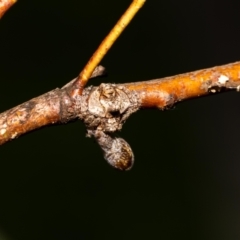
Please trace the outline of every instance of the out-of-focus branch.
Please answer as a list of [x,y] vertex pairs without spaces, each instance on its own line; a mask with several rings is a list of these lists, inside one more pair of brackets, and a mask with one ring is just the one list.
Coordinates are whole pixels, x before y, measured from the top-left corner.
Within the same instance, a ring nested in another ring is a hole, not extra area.
[[0,18],[4,15],[7,10],[15,3],[16,3],[17,0],[0,0]]

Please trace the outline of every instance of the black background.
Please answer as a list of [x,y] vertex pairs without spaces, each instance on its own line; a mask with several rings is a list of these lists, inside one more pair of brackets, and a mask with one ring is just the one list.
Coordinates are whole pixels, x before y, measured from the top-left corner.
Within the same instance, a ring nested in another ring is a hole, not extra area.
[[[93,139],[85,138],[85,126],[79,121],[65,125],[53,126],[30,133],[2,146],[0,150],[0,222],[1,240],[76,239],[186,239],[227,239],[240,240],[240,155],[239,151],[240,135],[239,123],[240,119],[240,95],[236,91],[192,100],[178,104],[174,109],[168,111],[152,110],[142,110],[131,116],[120,133],[131,145],[134,151],[136,160],[133,169],[127,172],[120,172],[113,169],[104,161],[101,151]],[[99,44],[131,2],[130,0],[80,0],[59,1],[37,0],[33,1],[21,0],[0,20],[0,111],[6,110],[34,97],[61,86],[76,77]],[[108,69],[109,77],[96,80],[91,80],[92,85],[102,82],[130,82],[163,77],[237,61],[240,57],[240,2],[236,0],[166,1],[148,0],[145,5],[117,41],[101,63]]]

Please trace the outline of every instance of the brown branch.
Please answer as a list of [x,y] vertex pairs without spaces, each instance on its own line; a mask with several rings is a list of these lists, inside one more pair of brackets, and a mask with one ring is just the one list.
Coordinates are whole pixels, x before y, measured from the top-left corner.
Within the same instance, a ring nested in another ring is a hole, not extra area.
[[124,84],[130,91],[136,91],[141,100],[141,107],[156,107],[162,109],[166,108],[172,105],[177,102],[195,97],[198,97],[210,94],[214,94],[223,90],[227,90],[236,89],[238,92],[240,89],[240,62],[237,62],[229,64],[215,67],[192,72],[178,75],[170,77],[148,81]]
[[7,111],[3,112],[0,116],[0,144],[2,144],[21,135],[25,133],[43,126],[58,122],[60,116],[59,112],[60,104],[59,100],[61,97],[61,93],[59,89],[57,89],[38,97],[33,99]]
[[[0,114],[0,145],[18,137],[23,134],[35,129],[48,125],[56,123],[66,123],[76,119],[81,119],[85,124],[87,128],[88,136],[94,136],[104,152],[105,159],[114,167],[123,170],[127,170],[132,167],[134,160],[133,152],[127,142],[123,139],[112,135],[117,131],[121,130],[124,123],[131,114],[141,108],[158,107],[156,108],[165,109],[180,101],[191,98],[203,96],[209,94],[214,94],[223,90],[240,90],[240,62],[230,64],[216,67],[165,78],[147,81],[123,84],[102,84],[96,87],[91,86],[84,89],[82,95],[72,96],[68,93],[71,93],[75,86],[75,79],[71,81],[61,89],[56,89]],[[105,73],[105,69],[100,66],[95,69],[92,77],[100,76]]]
[[[123,123],[129,117],[131,113],[142,107],[144,108],[155,107],[163,109],[173,105],[175,103],[187,99],[215,93],[225,90],[231,90],[233,89],[240,90],[240,62],[230,64],[221,66],[197,71],[165,78],[147,81],[123,84],[102,84],[98,87],[89,87],[84,90],[83,95],[75,98],[71,98],[68,93],[73,86],[74,80],[60,89],[56,89],[0,114],[0,145],[25,133],[40,127],[56,123],[65,123],[78,118],[82,119],[88,128],[101,130],[105,132],[114,132],[121,129]],[[100,66],[98,74],[94,73],[97,76],[104,74],[104,69]],[[113,115],[112,112],[119,112],[119,115]],[[105,120],[99,120],[96,116],[104,118]],[[87,110],[91,113],[86,114]],[[104,122],[107,118],[108,123]]]
[[[94,77],[105,75],[105,69],[100,66],[95,68],[96,65],[102,58],[122,31],[131,20],[134,15],[146,0],[134,0],[129,8],[113,29],[112,33],[105,39],[84,69],[78,78],[74,79],[60,89],[56,89],[31,100],[0,114],[0,145],[18,137],[23,134],[47,125],[59,123],[67,123],[73,120],[80,119],[85,123],[88,135],[94,137],[103,151],[105,159],[115,168],[123,170],[127,170],[132,167],[134,160],[134,155],[128,143],[123,139],[113,134],[121,129],[124,123],[131,114],[142,108],[151,108],[156,107],[161,109],[165,109],[173,105],[177,102],[195,97],[218,93],[224,90],[235,90],[240,91],[240,62],[230,64],[165,78],[133,83],[121,84],[102,84],[97,87],[91,86],[83,89],[90,75]],[[0,17],[15,1],[0,0]]]
[[0,0],[0,18],[2,17],[13,4],[16,3],[17,0]]
[[[56,89],[49,92],[38,97],[32,99],[28,101],[11,109],[0,114],[0,145],[19,136],[32,130],[34,130],[44,126],[56,123],[67,122],[77,117],[77,112],[71,117],[66,111],[69,113],[71,110],[69,105],[71,102],[66,91],[75,82],[76,78],[67,84],[61,89]],[[94,71],[91,78],[93,78],[105,75],[106,72],[104,67],[98,66]]]

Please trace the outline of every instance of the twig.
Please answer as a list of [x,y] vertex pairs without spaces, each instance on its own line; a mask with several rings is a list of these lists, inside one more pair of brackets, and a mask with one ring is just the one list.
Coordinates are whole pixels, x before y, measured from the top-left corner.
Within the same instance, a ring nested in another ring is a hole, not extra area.
[[[23,134],[47,125],[63,122],[67,122],[72,119],[76,118],[77,115],[73,113],[73,117],[71,118],[68,114],[67,118],[64,118],[64,111],[70,111],[70,109],[65,109],[65,105],[69,107],[70,101],[68,101],[68,96],[66,92],[67,89],[72,86],[76,79],[76,78],[72,80],[61,89],[58,88],[40,96],[32,99],[26,102],[11,109],[0,114],[0,145]],[[94,71],[91,78],[102,76],[106,73],[104,66],[98,66]],[[63,106],[60,105],[63,104]]]
[[187,99],[198,97],[210,94],[214,94],[218,93],[222,91],[236,89],[234,90],[240,91],[240,62],[236,62],[229,64],[215,67],[192,72],[178,75],[170,77],[148,81],[124,84],[130,91],[136,91],[141,99],[141,107],[151,108],[152,107],[156,107],[162,109],[169,107],[177,102]]
[[2,17],[13,4],[16,3],[17,0],[0,0],[0,18]]
[[[38,97],[0,114],[0,144],[4,143],[34,129],[51,124],[64,122],[65,123],[78,118],[84,119],[83,112],[95,107],[99,113],[101,107],[105,104],[98,94],[96,102],[92,101],[89,103],[94,93],[94,89],[101,89],[105,85],[105,93],[101,90],[104,97],[109,99],[110,103],[116,104],[113,89],[106,86],[111,86],[126,89],[123,91],[128,91],[127,95],[131,97],[135,96],[137,100],[137,108],[152,108],[156,107],[162,109],[168,108],[177,102],[194,97],[198,97],[210,94],[215,94],[225,90],[230,90],[234,89],[240,91],[240,62],[234,63],[188,73],[175,76],[147,81],[115,85],[109,84],[102,84],[98,87],[92,87],[86,88],[83,92],[84,94],[73,100],[67,93],[68,88],[72,87],[74,81],[72,81],[61,89],[57,89]],[[118,95],[118,102],[122,101],[119,109],[121,117],[126,113],[127,109],[124,109],[124,102],[126,102],[126,95]],[[122,128],[118,126],[113,129],[114,131]],[[88,105],[81,108],[83,103]],[[114,110],[109,109],[108,114]],[[105,118],[106,113],[102,114]],[[114,121],[110,125],[114,125]],[[102,129],[105,131],[110,129]]]
[[[94,136],[102,149],[106,160],[114,167],[123,170],[127,170],[132,167],[134,160],[134,155],[128,143],[123,139],[112,135],[117,131],[121,130],[122,126],[129,116],[140,108],[156,107],[161,109],[165,109],[177,102],[194,97],[198,97],[209,94],[215,94],[224,90],[240,90],[240,62],[230,64],[165,78],[148,81],[124,84],[102,84],[97,87],[90,86],[84,89],[82,94],[72,98],[68,93],[74,88],[75,80],[71,81],[61,89],[56,89],[41,96],[33,99],[7,111],[0,114],[0,145],[18,137],[23,134],[35,129],[48,125],[56,123],[66,123],[76,119],[81,119],[85,124],[87,128],[88,136]],[[95,72],[98,76],[104,74],[103,68],[99,67]]]
[[146,0],[134,0],[131,4],[115,25],[108,35],[107,35],[98,48],[92,56],[81,72],[75,83],[74,91],[71,93],[72,97],[74,97],[79,94],[81,94],[83,89],[96,66],[97,66],[108,51],[116,40],[126,27],[131,21],[135,15],[143,5],[144,4]]
[[[240,91],[240,62],[179,75],[171,77],[141,82],[122,84],[102,84],[97,87],[90,86],[84,89],[90,75],[93,77],[100,76],[105,74],[105,69],[100,66],[95,68],[110,47],[146,0],[134,0],[131,5],[110,33],[101,44],[79,76],[71,81],[60,89],[56,89],[13,108],[0,114],[0,145],[18,137],[23,134],[35,129],[52,124],[59,123],[67,123],[73,120],[80,119],[86,124],[88,136],[93,136],[103,150],[105,159],[114,167],[123,170],[129,170],[133,165],[134,159],[134,155],[128,143],[123,139],[113,134],[120,130],[125,122],[131,114],[142,108],[156,107],[160,109],[165,109],[182,100],[212,94],[218,93],[225,90],[235,90]],[[8,2],[13,4],[15,1],[0,1],[0,9],[1,17],[8,7],[3,8],[1,4]]]

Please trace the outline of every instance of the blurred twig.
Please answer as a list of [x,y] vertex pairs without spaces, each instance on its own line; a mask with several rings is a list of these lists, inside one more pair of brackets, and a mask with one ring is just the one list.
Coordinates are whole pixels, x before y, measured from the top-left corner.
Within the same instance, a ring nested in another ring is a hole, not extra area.
[[13,4],[16,3],[17,0],[0,0],[0,18],[2,17]]

